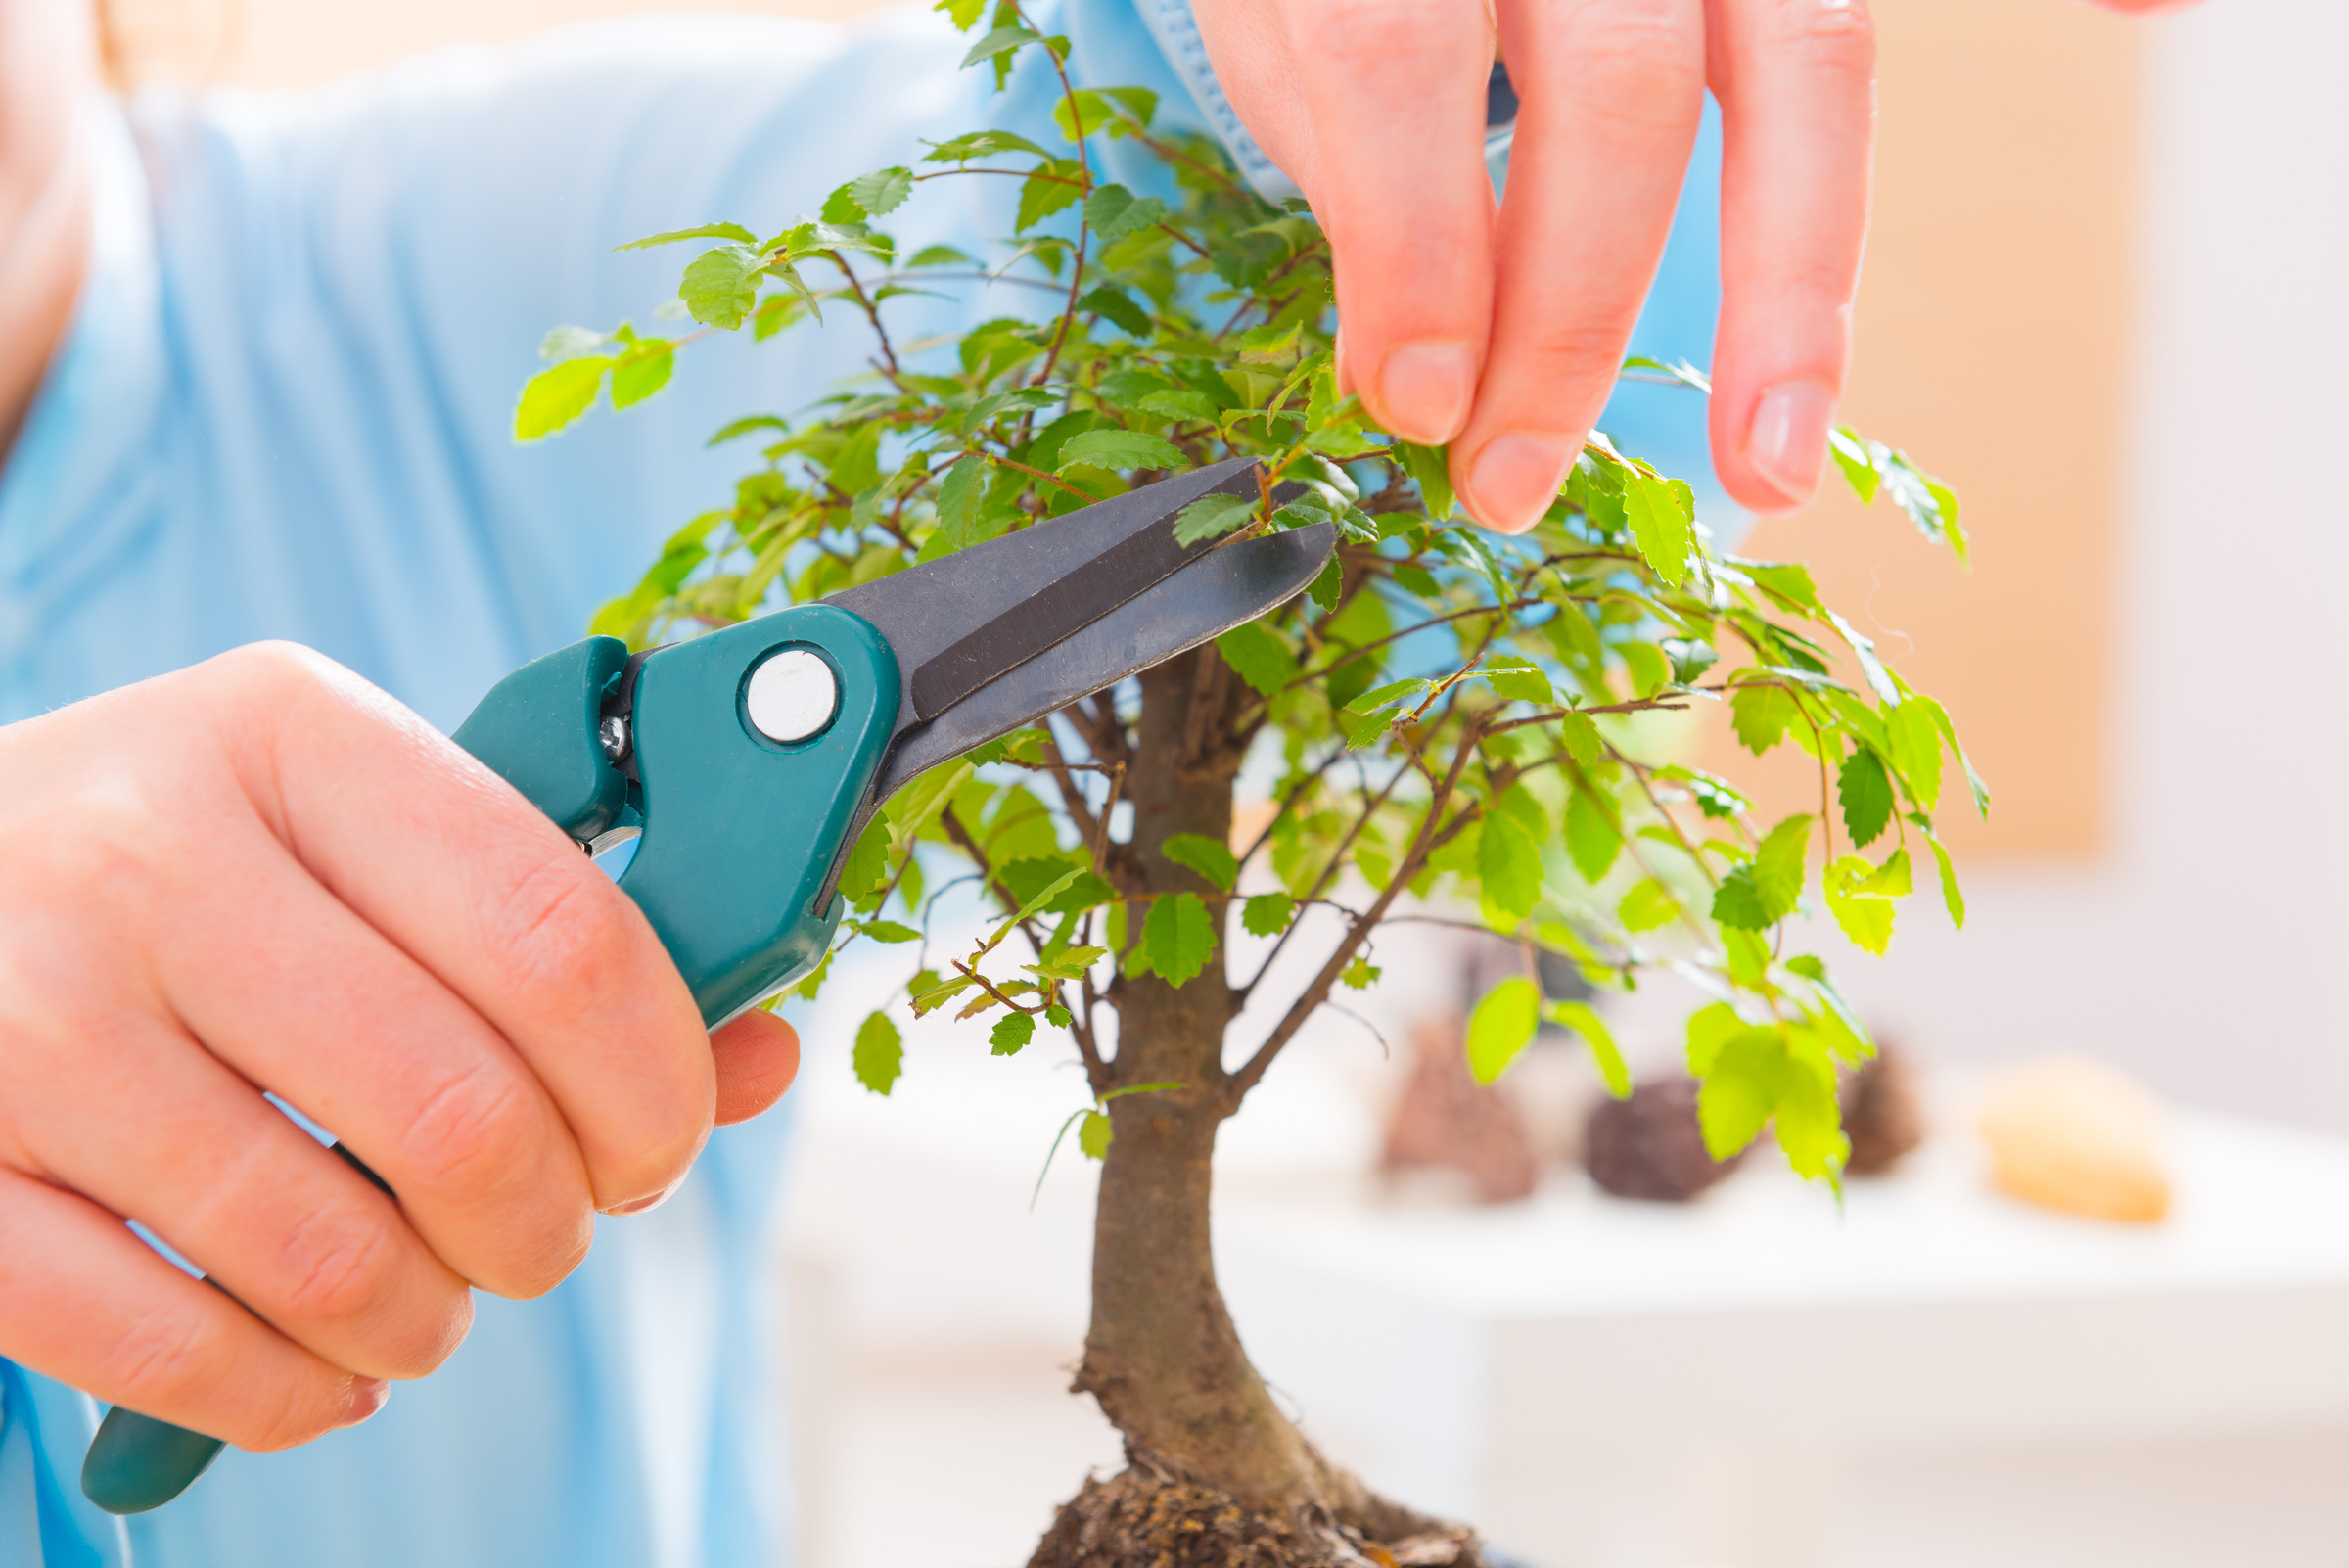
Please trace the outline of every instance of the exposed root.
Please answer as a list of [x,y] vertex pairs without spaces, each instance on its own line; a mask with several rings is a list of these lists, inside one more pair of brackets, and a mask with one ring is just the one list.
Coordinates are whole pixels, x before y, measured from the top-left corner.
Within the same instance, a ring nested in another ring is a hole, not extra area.
[[1061,1506],[1028,1568],[1491,1568],[1472,1531],[1426,1518],[1347,1486],[1357,1501],[1339,1511],[1313,1504],[1281,1519],[1250,1510],[1226,1494],[1191,1478],[1146,1451],[1128,1450],[1128,1468],[1110,1479],[1090,1478],[1076,1499]]

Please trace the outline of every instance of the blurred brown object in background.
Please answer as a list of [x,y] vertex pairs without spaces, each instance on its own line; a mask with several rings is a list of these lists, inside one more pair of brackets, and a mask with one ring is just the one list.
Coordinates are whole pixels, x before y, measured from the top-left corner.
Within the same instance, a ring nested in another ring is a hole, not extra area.
[[1924,1140],[1926,1127],[1913,1066],[1908,1055],[1879,1038],[1876,1056],[1845,1075],[1839,1089],[1839,1104],[1844,1130],[1852,1145],[1846,1173],[1857,1176],[1882,1176]]
[[1638,1084],[1627,1099],[1602,1098],[1590,1114],[1585,1148],[1586,1169],[1599,1187],[1615,1196],[1654,1201],[1688,1202],[1727,1176],[1743,1159],[1744,1151],[1717,1163],[1705,1148],[1698,1119],[1696,1083],[1684,1076]]
[[1992,1182],[1999,1190],[2027,1203],[2084,1217],[2129,1222],[2154,1222],[2166,1217],[2172,1196],[2163,1149],[2163,1114],[2158,1101],[2137,1082],[2108,1064],[2083,1058],[2057,1057],[2000,1073],[1985,1090],[1978,1126],[1992,1156]]
[[1387,1118],[1381,1171],[1390,1174],[1408,1169],[1446,1168],[1466,1176],[1479,1203],[1496,1204],[1525,1199],[1535,1190],[1539,1172],[1527,1128],[1515,1105],[1500,1090],[1476,1084],[1466,1061],[1464,1025],[1457,1019],[1420,1022],[1412,1028],[1413,1066]]

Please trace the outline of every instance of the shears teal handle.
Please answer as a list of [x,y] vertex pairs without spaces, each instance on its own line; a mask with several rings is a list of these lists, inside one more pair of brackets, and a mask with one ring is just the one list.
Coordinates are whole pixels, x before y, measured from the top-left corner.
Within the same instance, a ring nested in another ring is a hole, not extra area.
[[[900,709],[901,677],[895,654],[878,629],[852,612],[821,603],[791,608],[630,661],[623,642],[595,636],[531,662],[495,685],[453,737],[583,845],[633,815],[641,837],[618,885],[637,901],[688,984],[705,1020],[713,1029],[809,973],[828,947],[844,909],[837,894],[818,902],[852,823],[878,771]],[[101,1507],[119,1514],[149,1510],[181,1494],[220,1453],[221,1442],[117,1407],[109,1413],[83,1463],[82,1491]]]
[[494,687],[454,738],[583,843],[631,811],[641,817],[641,838],[618,885],[637,900],[691,989],[707,1022],[714,1028],[806,974],[825,952],[843,908],[837,896],[817,904],[848,831],[879,767],[900,707],[900,673],[889,642],[862,618],[834,606],[810,603],[657,651],[639,663],[622,715],[612,701],[626,665],[625,648],[612,638],[592,638],[529,665]]

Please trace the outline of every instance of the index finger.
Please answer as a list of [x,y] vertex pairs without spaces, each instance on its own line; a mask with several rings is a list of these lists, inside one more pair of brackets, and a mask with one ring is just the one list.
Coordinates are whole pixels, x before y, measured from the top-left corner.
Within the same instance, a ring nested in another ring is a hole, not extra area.
[[1451,438],[1466,420],[1486,351],[1492,299],[1491,247],[1494,202],[1483,154],[1493,37],[1483,0],[1286,0],[1300,86],[1313,127],[1312,154],[1299,181],[1331,242],[1349,373],[1381,429],[1415,443],[1439,444]]
[[505,1038],[552,1098],[580,1152],[598,1210],[633,1209],[656,1199],[680,1179],[712,1129],[716,1086],[709,1037],[687,987],[641,912],[562,831],[495,775],[383,693],[309,651],[283,647],[233,654],[258,675],[240,684],[245,710],[226,731],[254,803],[292,852],[336,898],[444,984]]

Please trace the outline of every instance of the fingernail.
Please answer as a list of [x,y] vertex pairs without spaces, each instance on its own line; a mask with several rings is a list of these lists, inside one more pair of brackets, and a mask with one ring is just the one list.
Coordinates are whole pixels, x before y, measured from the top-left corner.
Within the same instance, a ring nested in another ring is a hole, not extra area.
[[1450,441],[1465,423],[1474,392],[1475,355],[1468,344],[1454,342],[1423,341],[1404,344],[1387,354],[1379,376],[1376,413],[1391,435],[1418,444],[1434,445]]
[[1462,497],[1470,512],[1488,529],[1508,533],[1521,533],[1538,522],[1558,494],[1577,450],[1558,438],[1527,433],[1504,433],[1488,442],[1474,460]]
[[1815,492],[1825,458],[1828,427],[1835,400],[1828,389],[1812,382],[1797,382],[1767,390],[1756,408],[1749,434],[1748,458],[1754,469],[1793,505],[1805,504]]
[[601,1212],[611,1216],[620,1217],[631,1216],[647,1212],[665,1202],[674,1190],[673,1186],[651,1195],[611,1207]]
[[388,1402],[389,1386],[385,1379],[353,1377],[345,1413],[339,1425],[343,1428],[361,1424],[379,1412]]

